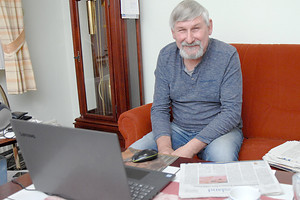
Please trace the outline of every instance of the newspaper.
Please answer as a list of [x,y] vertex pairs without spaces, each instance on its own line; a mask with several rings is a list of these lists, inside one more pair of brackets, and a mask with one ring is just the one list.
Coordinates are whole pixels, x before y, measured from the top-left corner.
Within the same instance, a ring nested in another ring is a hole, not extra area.
[[252,186],[259,189],[262,195],[278,195],[282,193],[282,190],[279,183],[267,162],[262,160],[256,161],[245,161],[225,163],[197,163],[181,164],[180,168],[181,170],[181,174],[179,188],[179,197],[184,198],[216,197],[228,197],[231,188],[235,186],[244,186],[242,185]]
[[267,154],[263,156],[263,159],[267,161],[271,166],[282,169],[287,171],[300,172],[300,141],[288,141],[270,150]]

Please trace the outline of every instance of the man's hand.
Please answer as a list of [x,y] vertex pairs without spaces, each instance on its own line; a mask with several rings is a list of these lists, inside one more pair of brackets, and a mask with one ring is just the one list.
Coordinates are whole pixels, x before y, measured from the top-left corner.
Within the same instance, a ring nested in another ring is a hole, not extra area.
[[193,139],[183,146],[175,150],[172,154],[173,155],[181,157],[194,158],[192,157],[196,154],[206,146],[207,144],[199,140],[194,138],[195,139]]
[[183,146],[175,150],[171,155],[182,157],[191,158],[193,158],[194,154],[195,153],[193,153],[186,148],[186,145]]
[[159,153],[166,154],[171,154],[175,151],[172,148],[171,140],[170,136],[162,136],[158,138],[156,142],[157,143],[158,151]]

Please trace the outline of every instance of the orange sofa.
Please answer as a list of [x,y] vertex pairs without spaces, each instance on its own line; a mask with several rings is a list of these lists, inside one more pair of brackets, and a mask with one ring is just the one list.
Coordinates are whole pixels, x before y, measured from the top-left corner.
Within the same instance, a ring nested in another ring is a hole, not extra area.
[[[280,44],[231,44],[237,48],[240,58],[243,77],[243,101],[242,114],[244,139],[239,156],[239,160],[255,160],[260,159],[272,148],[289,140],[300,140],[300,45]],[[150,114],[151,104],[148,104],[135,108],[121,114],[118,121],[119,130],[124,138],[126,148],[147,133],[151,131],[151,125]]]

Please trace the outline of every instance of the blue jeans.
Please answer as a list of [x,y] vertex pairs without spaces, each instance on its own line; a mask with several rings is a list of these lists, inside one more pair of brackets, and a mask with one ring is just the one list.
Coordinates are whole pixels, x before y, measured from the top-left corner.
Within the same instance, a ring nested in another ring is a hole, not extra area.
[[[214,140],[198,153],[197,155],[200,159],[208,161],[222,162],[237,161],[239,152],[243,141],[243,136],[242,132],[239,128],[235,128],[228,133],[219,137]],[[172,126],[172,136],[171,134],[172,148],[175,150],[180,147],[184,145],[196,136],[200,132],[189,132],[184,130],[180,128],[176,125],[172,123],[171,128]],[[157,149],[157,145],[152,132],[150,132],[142,138],[131,145],[130,147],[137,149]]]

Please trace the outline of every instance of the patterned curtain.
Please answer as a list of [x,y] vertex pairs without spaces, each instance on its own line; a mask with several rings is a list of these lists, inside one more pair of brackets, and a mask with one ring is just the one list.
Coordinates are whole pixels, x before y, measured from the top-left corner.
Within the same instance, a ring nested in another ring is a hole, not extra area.
[[28,48],[27,44],[25,40],[25,35],[23,19],[22,3],[21,0],[0,0],[0,38],[2,46],[4,52],[5,66],[6,81],[7,85],[7,90],[8,94],[21,94],[29,90],[36,90],[36,85]]

